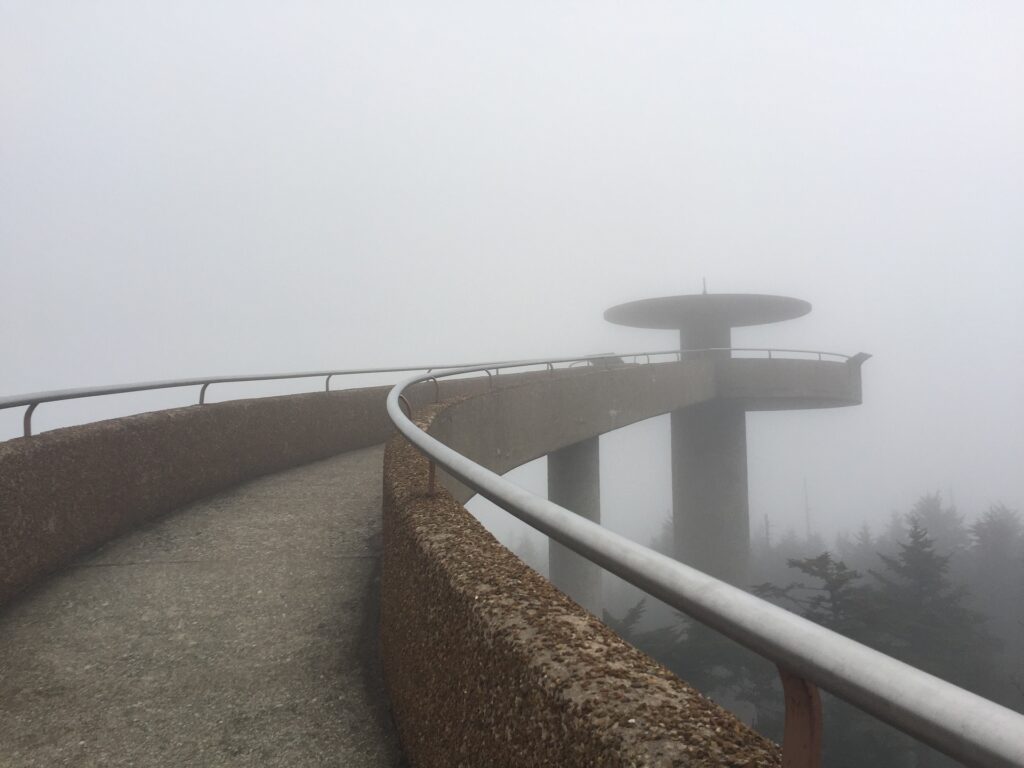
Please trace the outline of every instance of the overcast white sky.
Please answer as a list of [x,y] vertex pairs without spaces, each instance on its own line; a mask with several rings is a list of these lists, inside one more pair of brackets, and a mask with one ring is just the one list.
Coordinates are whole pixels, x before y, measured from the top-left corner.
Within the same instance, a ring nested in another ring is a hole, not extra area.
[[[801,520],[804,475],[823,529],[905,508],[922,492],[940,489],[970,513],[997,499],[1023,509],[1024,270],[1024,5],[1017,2],[700,3],[696,2],[66,2],[0,0],[0,393],[203,374],[502,358],[671,346],[674,334],[613,327],[600,317],[607,306],[635,298],[698,291],[705,275],[712,291],[778,293],[808,299],[815,311],[798,321],[736,332],[736,344],[790,346],[875,354],[864,370],[865,406],[838,411],[750,416],[751,517],[769,514],[782,526]],[[17,433],[20,414],[3,414],[3,438]]]

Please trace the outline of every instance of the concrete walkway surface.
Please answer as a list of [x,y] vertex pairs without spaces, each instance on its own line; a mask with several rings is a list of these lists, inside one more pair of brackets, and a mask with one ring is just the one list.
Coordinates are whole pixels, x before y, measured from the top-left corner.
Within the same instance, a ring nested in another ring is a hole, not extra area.
[[382,447],[373,447],[262,478],[188,507],[113,542],[54,577],[0,613],[0,766],[346,766],[354,768],[403,765],[381,684],[376,651],[376,602],[380,531]]

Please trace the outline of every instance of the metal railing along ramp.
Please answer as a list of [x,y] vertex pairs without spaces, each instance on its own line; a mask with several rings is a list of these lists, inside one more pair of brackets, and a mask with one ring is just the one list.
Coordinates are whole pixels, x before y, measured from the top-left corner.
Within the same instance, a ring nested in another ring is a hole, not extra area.
[[26,438],[32,435],[32,416],[39,404],[127,393],[196,386],[200,387],[198,404],[203,406],[208,387],[213,384],[257,382],[313,378],[324,378],[325,391],[330,391],[331,378],[364,374],[398,373],[457,367],[450,365],[436,365],[357,369],[337,369],[307,372],[257,374],[191,378],[45,391],[0,398],[0,410],[27,406],[23,419],[23,434]]
[[783,757],[785,765],[820,765],[820,756],[807,746],[820,741],[820,708],[818,686],[885,722],[970,766],[1024,766],[1024,716],[840,635],[601,527],[543,498],[535,496],[449,448],[420,429],[402,409],[409,406],[403,394],[409,387],[446,377],[480,373],[494,378],[504,369],[586,365],[638,364],[660,357],[700,356],[707,353],[733,353],[859,362],[864,358],[815,351],[749,348],[678,350],[482,363],[461,366],[435,365],[195,378],[43,392],[0,398],[0,410],[24,406],[24,436],[31,437],[31,414],[43,403],[123,393],[191,386],[200,386],[199,405],[211,384],[323,377],[328,391],[332,377],[363,374],[422,372],[397,384],[387,396],[387,411],[396,428],[422,453],[462,483],[561,544],[777,664],[787,700]]
[[[419,371],[450,370],[467,367],[472,371],[497,371],[503,368],[533,365],[584,364],[632,357],[637,364],[642,356],[649,363],[651,356],[675,355],[679,360],[685,354],[698,354],[706,352],[734,352],[764,354],[770,359],[780,354],[789,355],[797,354],[822,360],[823,356],[848,361],[850,356],[834,353],[804,350],[757,348],[723,348],[703,350],[677,350],[631,353],[620,355],[605,354],[545,359],[536,363],[521,363],[505,361],[370,368],[356,369],[334,369],[304,372],[254,374],[189,378],[54,390],[0,397],[0,410],[18,407],[26,407],[23,419],[23,436],[32,436],[32,417],[37,407],[44,403],[128,393],[195,386],[200,386],[198,404],[204,405],[207,390],[211,384],[240,383],[315,378],[324,378],[325,391],[330,391],[331,380],[335,377]],[[423,380],[437,379],[427,375]]]
[[[481,365],[408,378],[392,389],[387,400],[388,413],[396,426],[417,449],[459,481],[534,528],[623,579],[775,663],[783,682],[786,710],[782,761],[785,766],[820,766],[821,713],[818,686],[909,735],[971,766],[1024,766],[1024,716],[852,640],[634,542],[518,486],[465,457],[421,430],[406,413],[403,392],[408,387],[437,378],[485,371]],[[549,365],[554,361],[544,359],[502,364],[499,368]]]

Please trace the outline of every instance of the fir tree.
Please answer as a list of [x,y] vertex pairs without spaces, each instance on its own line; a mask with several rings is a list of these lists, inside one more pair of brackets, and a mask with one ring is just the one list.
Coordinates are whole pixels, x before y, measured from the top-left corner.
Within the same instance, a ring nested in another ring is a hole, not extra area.
[[[781,587],[770,584],[761,584],[753,590],[759,596],[792,608],[803,617],[841,634],[863,641],[868,633],[869,602],[873,593],[863,582],[863,576],[827,551],[815,557],[788,560],[789,567],[800,572],[806,579]],[[823,747],[826,765],[842,767],[868,764],[876,766],[898,766],[912,747],[908,740],[857,709],[827,694],[822,694],[825,726]],[[765,685],[765,680],[750,676],[753,687],[748,696],[757,702],[759,725],[764,712],[770,725],[781,724],[782,713],[772,700],[773,688]],[[775,701],[782,694],[775,692]]]
[[993,632],[1003,646],[998,665],[1005,671],[1002,683],[993,695],[1000,703],[1024,712],[1024,526],[1018,513],[999,503],[990,507],[970,529],[973,541],[970,551],[969,577],[972,593],[972,605],[986,615]]
[[899,544],[900,551],[894,556],[880,555],[884,569],[870,572],[879,585],[871,623],[876,632],[870,643],[905,662],[960,685],[983,693],[989,686],[992,676],[987,662],[995,644],[985,629],[983,616],[966,606],[967,590],[951,582],[948,573],[951,554],[937,554],[934,542],[918,519],[912,515],[909,519],[908,540]]
[[940,493],[933,493],[922,496],[915,504],[907,517],[907,521],[915,519],[922,528],[926,530],[936,549],[943,554],[949,554],[966,550],[970,543],[970,538],[962,516],[952,507],[944,507]]
[[629,609],[621,619],[617,617],[607,609],[603,609],[603,622],[627,642],[635,645],[638,637],[638,626],[646,611],[646,597],[643,597]]

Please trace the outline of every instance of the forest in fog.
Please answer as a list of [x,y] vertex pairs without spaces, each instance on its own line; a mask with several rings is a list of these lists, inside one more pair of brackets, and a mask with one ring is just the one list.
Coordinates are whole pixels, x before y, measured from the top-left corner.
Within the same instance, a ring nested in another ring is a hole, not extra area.
[[[774,539],[767,528],[753,539],[751,592],[826,627],[1015,710],[1024,712],[1024,522],[1019,512],[997,503],[969,519],[937,493],[923,495],[908,511],[894,513],[881,531],[863,525],[853,534],[842,533],[830,542],[815,534],[800,536],[793,529]],[[775,740],[781,739],[784,713],[782,689],[775,666],[651,597],[605,574],[608,605],[603,618],[620,635]],[[896,768],[955,765],[953,761],[825,693],[825,764],[831,766],[889,766]],[[666,520],[661,534],[648,544],[664,554],[672,555],[672,520]],[[522,539],[516,549],[535,568],[545,568],[539,548]]]

